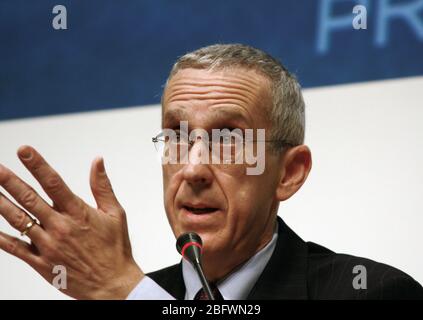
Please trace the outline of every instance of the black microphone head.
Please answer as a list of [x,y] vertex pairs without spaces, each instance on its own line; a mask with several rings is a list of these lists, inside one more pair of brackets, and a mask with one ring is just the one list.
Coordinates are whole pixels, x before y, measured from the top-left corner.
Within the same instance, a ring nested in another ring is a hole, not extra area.
[[193,232],[189,232],[179,236],[176,243],[176,247],[179,253],[186,259],[193,264],[200,264],[201,262],[202,241],[200,236]]

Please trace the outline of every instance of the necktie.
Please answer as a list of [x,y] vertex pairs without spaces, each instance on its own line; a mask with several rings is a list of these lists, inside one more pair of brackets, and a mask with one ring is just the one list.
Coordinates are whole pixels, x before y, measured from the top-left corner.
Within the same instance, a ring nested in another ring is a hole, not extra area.
[[[215,284],[211,283],[210,284],[210,288],[214,296],[215,300],[224,300],[223,297]],[[197,293],[194,298],[194,300],[209,300],[207,295],[203,288],[201,288]]]

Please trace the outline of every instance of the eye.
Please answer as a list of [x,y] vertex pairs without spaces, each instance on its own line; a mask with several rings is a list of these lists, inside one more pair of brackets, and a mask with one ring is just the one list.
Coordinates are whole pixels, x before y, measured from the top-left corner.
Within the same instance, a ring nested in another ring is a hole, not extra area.
[[176,129],[175,132],[176,138],[176,142],[180,142],[181,140],[181,133],[179,129]]
[[241,129],[237,128],[226,128],[222,129],[220,134],[221,136],[221,140],[222,144],[227,145],[233,145],[237,143],[238,142],[243,140],[243,135]]
[[174,129],[176,139],[176,143],[188,143],[188,138],[189,138],[187,133],[183,130],[176,129],[175,131]]

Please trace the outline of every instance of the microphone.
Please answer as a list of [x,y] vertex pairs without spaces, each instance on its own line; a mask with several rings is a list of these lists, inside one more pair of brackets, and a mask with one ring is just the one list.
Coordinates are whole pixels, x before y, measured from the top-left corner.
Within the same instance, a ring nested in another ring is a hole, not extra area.
[[179,253],[187,260],[192,264],[198,275],[202,284],[204,290],[210,300],[215,300],[214,296],[212,292],[202,269],[201,261],[202,241],[199,235],[193,232],[189,232],[179,236],[176,243],[176,247]]

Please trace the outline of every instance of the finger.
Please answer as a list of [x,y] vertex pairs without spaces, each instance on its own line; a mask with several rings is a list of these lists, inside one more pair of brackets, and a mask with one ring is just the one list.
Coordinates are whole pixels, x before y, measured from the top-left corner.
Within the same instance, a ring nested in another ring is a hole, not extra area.
[[114,193],[109,179],[105,170],[104,162],[103,158],[99,157],[93,161],[91,168],[90,177],[90,184],[93,195],[97,204],[98,208],[104,211],[112,211],[121,210],[121,206],[118,201]]
[[40,220],[44,224],[48,224],[48,220],[56,213],[37,193],[34,189],[27,184],[18,177],[10,170],[4,166],[0,165],[0,185],[20,204],[27,210]]
[[45,265],[41,257],[35,251],[33,246],[19,239],[6,234],[0,231],[0,249],[1,249],[18,258],[24,261],[34,268],[34,269],[39,270]]
[[18,151],[18,155],[20,159],[25,166],[38,181],[43,189],[59,209],[71,213],[79,212],[81,207],[81,201],[69,188],[64,182],[60,176],[44,159],[35,149],[29,146],[21,146]]
[[[32,221],[32,218],[24,211],[11,202],[10,200],[1,193],[0,194],[0,213],[11,226],[22,233],[23,231],[27,229],[28,223]],[[43,245],[47,240],[47,235],[44,229],[37,224],[31,227],[26,234],[34,243],[37,247]]]

